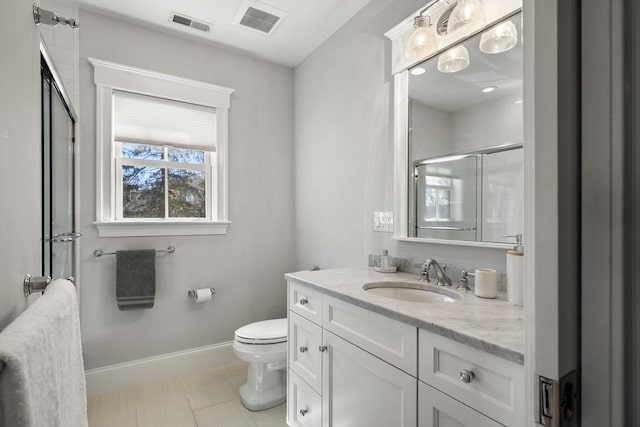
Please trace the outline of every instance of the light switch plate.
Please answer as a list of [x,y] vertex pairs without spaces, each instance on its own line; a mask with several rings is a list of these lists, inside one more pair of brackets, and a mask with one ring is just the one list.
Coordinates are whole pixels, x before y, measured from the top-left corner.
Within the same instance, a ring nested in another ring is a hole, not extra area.
[[375,211],[374,214],[374,231],[385,232],[393,232],[393,212]]

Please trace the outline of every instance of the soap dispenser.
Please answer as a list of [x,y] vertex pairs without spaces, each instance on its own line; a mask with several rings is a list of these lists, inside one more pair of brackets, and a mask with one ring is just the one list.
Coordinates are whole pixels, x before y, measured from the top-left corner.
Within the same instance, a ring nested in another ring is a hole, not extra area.
[[388,254],[388,250],[385,249],[380,257],[380,265],[381,269],[388,269],[390,266],[389,258]]
[[503,236],[505,237],[513,237],[516,239],[516,243],[512,250],[507,251],[506,259],[507,281],[507,291],[508,301],[513,304],[519,305],[523,305],[524,289],[524,278],[523,274],[524,258],[522,238],[522,234]]
[[394,273],[398,270],[393,264],[392,258],[388,254],[388,250],[384,250],[380,258],[380,265],[374,267],[374,271],[385,273]]

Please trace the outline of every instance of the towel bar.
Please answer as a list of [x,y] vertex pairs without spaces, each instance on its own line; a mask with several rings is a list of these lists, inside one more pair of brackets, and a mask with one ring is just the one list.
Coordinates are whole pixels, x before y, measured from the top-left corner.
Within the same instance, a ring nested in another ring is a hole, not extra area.
[[[93,252],[94,257],[100,257],[110,255],[114,255],[117,253],[115,252],[105,252],[101,249],[95,249]],[[166,253],[170,254],[174,252],[175,252],[176,248],[174,246],[170,246],[166,249],[160,250],[155,250],[156,254],[159,253]]]
[[[38,276],[34,277],[29,274],[25,274],[23,281],[23,286],[24,296],[27,297],[34,293],[39,292],[44,292],[47,286],[52,282],[52,278],[49,276]],[[75,285],[75,278],[71,276],[65,279],[68,280]]]

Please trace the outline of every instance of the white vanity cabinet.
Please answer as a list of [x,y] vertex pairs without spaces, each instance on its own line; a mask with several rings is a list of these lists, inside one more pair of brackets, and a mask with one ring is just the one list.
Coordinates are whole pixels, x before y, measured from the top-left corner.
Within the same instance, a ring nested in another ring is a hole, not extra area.
[[289,281],[288,286],[289,329],[287,418],[290,426],[339,427],[347,426],[388,427],[518,427],[522,425],[524,408],[524,371],[523,366],[341,300],[312,287]]
[[[408,325],[320,293],[315,290],[296,283],[289,282],[289,315],[288,390],[287,413],[290,426],[336,427],[340,426],[397,427],[415,427],[417,423],[417,328]],[[402,369],[387,362],[388,358],[401,365]]]

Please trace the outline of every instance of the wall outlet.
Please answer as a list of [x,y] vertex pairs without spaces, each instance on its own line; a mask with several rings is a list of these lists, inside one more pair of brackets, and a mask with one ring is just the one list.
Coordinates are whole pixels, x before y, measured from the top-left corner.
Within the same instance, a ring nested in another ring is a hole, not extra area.
[[385,232],[393,232],[394,229],[393,224],[393,212],[389,212],[375,211],[374,214],[374,231]]

